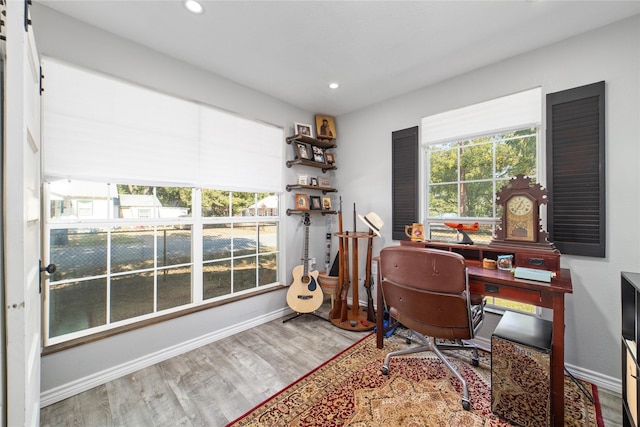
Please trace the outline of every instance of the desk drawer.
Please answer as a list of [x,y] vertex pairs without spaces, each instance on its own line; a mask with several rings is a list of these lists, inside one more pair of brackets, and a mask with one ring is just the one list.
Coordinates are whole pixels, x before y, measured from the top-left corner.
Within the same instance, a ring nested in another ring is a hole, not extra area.
[[472,293],[480,293],[488,297],[502,298],[508,300],[531,304],[536,305],[540,305],[542,300],[540,291],[513,287],[504,285],[496,285],[478,282],[469,287]]
[[516,253],[515,266],[520,267],[534,268],[552,271],[560,271],[560,263],[558,255],[545,255],[526,253]]

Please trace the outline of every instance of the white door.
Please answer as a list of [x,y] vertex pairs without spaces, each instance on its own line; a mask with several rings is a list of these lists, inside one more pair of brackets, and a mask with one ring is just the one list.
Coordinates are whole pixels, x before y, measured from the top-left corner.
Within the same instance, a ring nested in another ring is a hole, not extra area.
[[5,296],[7,388],[7,426],[39,426],[41,330],[41,305],[39,289],[40,227],[40,67],[31,26],[25,21],[26,0],[10,0],[6,3],[7,15],[2,18],[6,21],[5,95],[4,188],[4,212]]

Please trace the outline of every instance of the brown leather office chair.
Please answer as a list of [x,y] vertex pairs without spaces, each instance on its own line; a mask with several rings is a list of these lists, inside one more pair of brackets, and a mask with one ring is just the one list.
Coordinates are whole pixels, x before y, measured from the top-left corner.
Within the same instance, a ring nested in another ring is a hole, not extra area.
[[[385,358],[382,369],[382,374],[389,375],[390,357],[431,350],[439,357],[462,384],[462,406],[467,411],[472,407],[466,382],[440,350],[455,349],[468,349],[473,351],[472,362],[474,366],[478,366],[478,355],[476,346],[462,341],[474,338],[484,319],[484,302],[481,298],[478,305],[473,305],[468,283],[468,275],[464,257],[456,253],[434,249],[398,246],[383,248],[380,253],[381,283],[384,298],[391,317],[409,329],[422,341],[424,345],[388,353]],[[436,343],[436,339],[455,341],[456,345]]]

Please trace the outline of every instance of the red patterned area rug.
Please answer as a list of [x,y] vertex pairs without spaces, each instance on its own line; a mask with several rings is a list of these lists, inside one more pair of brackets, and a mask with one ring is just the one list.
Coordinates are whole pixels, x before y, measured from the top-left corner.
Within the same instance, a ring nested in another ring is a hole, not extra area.
[[[385,355],[390,351],[407,347],[404,337],[397,334],[385,340],[385,346],[382,350],[376,347],[375,335],[371,334],[336,356],[228,425],[227,427],[252,426],[285,426],[332,427],[336,426],[375,427],[472,426],[509,426],[510,424],[491,413],[491,375],[489,354],[481,352],[480,366],[474,368],[465,352],[445,352],[448,358],[467,381],[473,409],[465,412],[461,405],[461,387],[458,381],[431,351],[392,359],[389,376],[381,375],[381,367]],[[595,384],[581,382],[594,397],[594,405],[569,377],[565,377],[565,425],[573,426],[603,427]]]

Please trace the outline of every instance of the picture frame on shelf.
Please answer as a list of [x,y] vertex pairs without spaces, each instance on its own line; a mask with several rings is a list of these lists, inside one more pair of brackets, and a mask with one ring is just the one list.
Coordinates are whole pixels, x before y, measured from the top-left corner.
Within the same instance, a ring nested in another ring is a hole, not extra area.
[[313,152],[313,160],[316,162],[321,163],[325,163],[325,152],[324,148],[316,146],[312,146]]
[[308,175],[302,174],[303,175],[298,175],[298,185],[308,185],[309,179],[308,180]]
[[322,197],[322,209],[325,210],[330,210],[332,209],[331,198],[329,197]]
[[313,137],[313,130],[312,125],[301,123],[295,122],[294,125],[295,130],[295,134],[304,136]]
[[308,195],[304,193],[296,193],[295,196],[295,200],[296,210],[309,210],[309,204]]
[[331,183],[328,177],[322,176],[318,176],[317,178],[318,182],[318,186],[323,187],[331,187]]
[[328,139],[332,140],[336,138],[336,134],[335,121],[333,117],[324,115],[317,114],[315,115],[317,135],[317,139]]
[[309,185],[312,186],[316,186],[317,188],[318,184],[318,179],[315,177],[311,177],[310,180]]
[[332,165],[335,163],[335,158],[333,153],[327,152],[325,154],[325,159],[327,164]]
[[318,196],[310,196],[310,209],[315,210],[322,210],[323,208],[322,204],[321,203],[321,198]]
[[311,158],[309,151],[309,148],[307,144],[296,142],[295,145],[296,153],[296,157],[299,159],[303,159],[310,160]]

